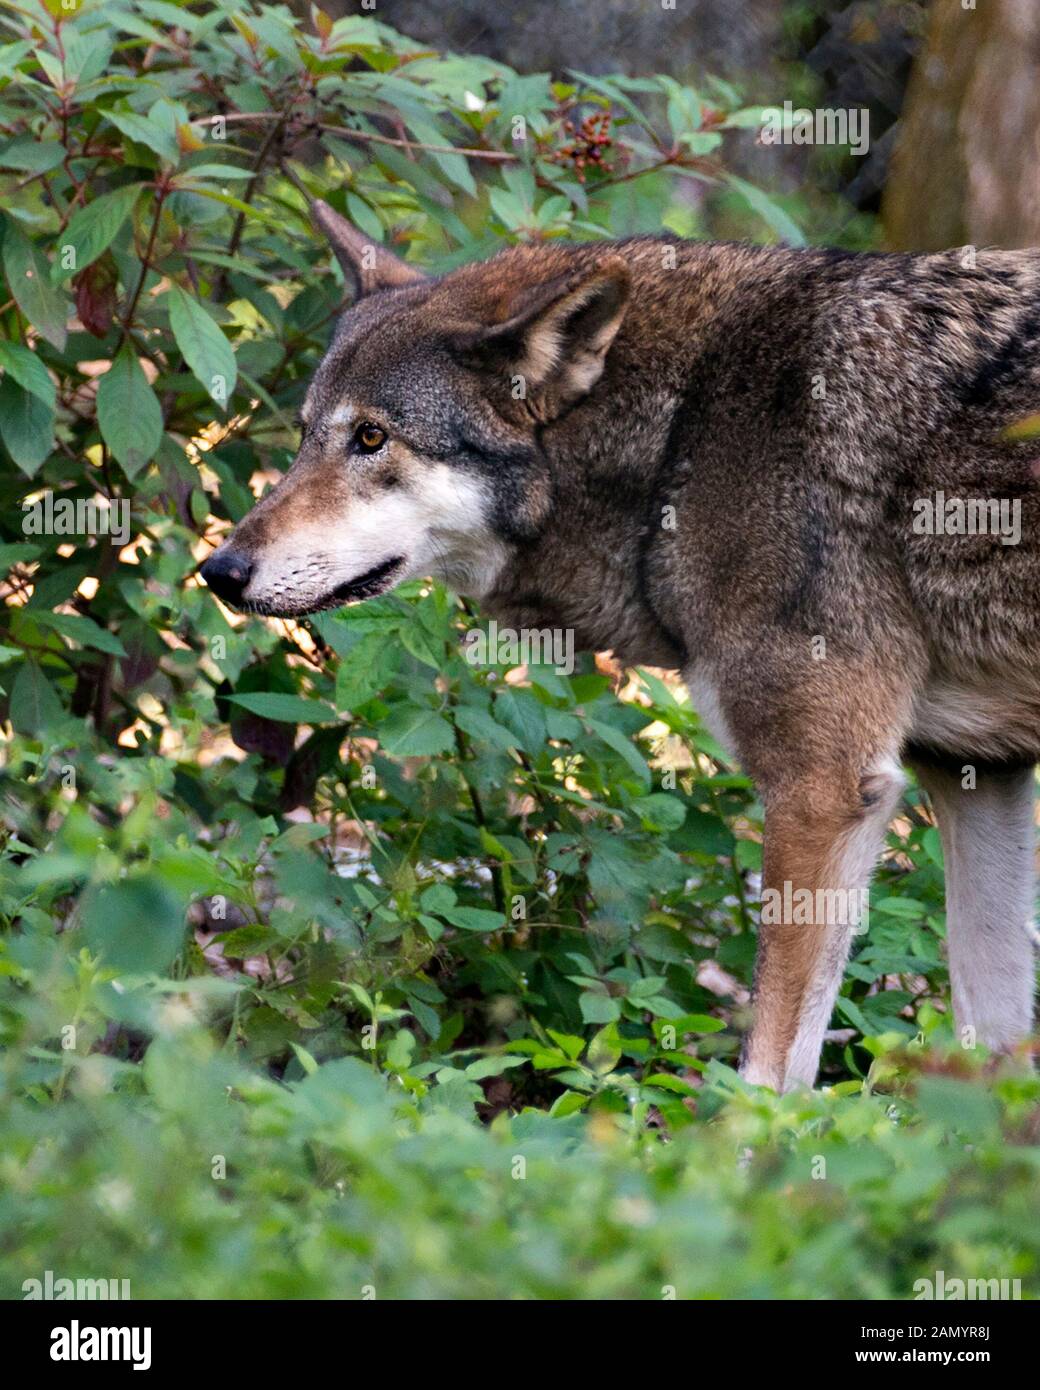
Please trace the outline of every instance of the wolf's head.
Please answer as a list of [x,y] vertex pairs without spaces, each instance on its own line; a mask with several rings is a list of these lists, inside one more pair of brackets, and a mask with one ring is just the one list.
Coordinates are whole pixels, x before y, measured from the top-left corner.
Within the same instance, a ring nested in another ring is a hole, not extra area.
[[299,615],[373,596],[410,577],[433,574],[476,598],[489,591],[512,549],[539,533],[552,509],[553,481],[540,433],[593,387],[626,310],[629,270],[620,255],[591,246],[520,246],[434,281],[372,244],[323,202],[312,209],[355,291],[355,304],[343,316],[301,408],[301,447],[291,468],[202,567],[202,576],[221,598],[248,611],[279,616]]

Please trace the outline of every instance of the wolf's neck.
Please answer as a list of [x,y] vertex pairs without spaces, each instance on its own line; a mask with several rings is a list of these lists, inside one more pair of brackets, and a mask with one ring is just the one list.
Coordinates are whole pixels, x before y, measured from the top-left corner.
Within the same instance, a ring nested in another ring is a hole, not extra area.
[[639,588],[638,553],[602,555],[589,548],[576,555],[543,550],[506,565],[493,591],[481,600],[481,607],[501,625],[516,629],[550,629],[573,634],[573,647],[579,651],[612,651],[623,664],[646,664],[678,669],[684,656],[680,647],[671,639]]
[[578,650],[612,650],[622,662],[678,667],[684,656],[675,615],[661,610],[668,601],[647,581],[668,523],[661,506],[670,499],[666,483],[673,423],[688,391],[690,368],[700,349],[698,336],[679,315],[674,323],[660,321],[656,311],[636,304],[609,355],[604,375],[581,404],[544,431],[542,443],[552,468],[553,513],[538,540],[514,548],[481,603],[486,612],[512,627],[570,627]]
[[656,612],[646,586],[646,564],[660,523],[653,514],[654,496],[650,475],[626,481],[619,471],[599,476],[586,465],[569,468],[566,482],[559,485],[553,517],[540,537],[513,550],[497,574],[492,589],[482,597],[481,606],[492,617],[513,628],[553,628],[573,631],[574,647],[580,651],[612,651],[621,662],[677,667],[682,659],[681,645],[671,636],[668,615]]

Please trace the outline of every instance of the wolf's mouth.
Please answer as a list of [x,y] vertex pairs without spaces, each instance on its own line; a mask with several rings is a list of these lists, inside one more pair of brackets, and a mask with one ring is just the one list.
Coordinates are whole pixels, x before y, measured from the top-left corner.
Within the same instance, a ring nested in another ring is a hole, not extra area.
[[405,557],[397,556],[385,561],[333,590],[330,597],[340,603],[360,600],[372,597],[382,592],[389,587],[395,574],[405,562]]
[[406,557],[397,555],[327,592],[321,598],[298,601],[287,600],[280,595],[274,599],[235,602],[243,611],[263,616],[287,618],[302,617],[339,607],[346,603],[372,598],[390,588],[406,563]]

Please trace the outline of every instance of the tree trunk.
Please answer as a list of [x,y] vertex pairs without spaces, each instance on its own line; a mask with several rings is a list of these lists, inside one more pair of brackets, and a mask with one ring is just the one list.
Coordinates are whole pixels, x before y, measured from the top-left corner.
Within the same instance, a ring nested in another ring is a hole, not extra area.
[[976,9],[962,8],[962,0],[936,0],[927,42],[915,65],[883,204],[886,243],[894,249],[930,251],[962,245],[1015,247],[1040,246],[1040,4],[1035,0],[980,0]]

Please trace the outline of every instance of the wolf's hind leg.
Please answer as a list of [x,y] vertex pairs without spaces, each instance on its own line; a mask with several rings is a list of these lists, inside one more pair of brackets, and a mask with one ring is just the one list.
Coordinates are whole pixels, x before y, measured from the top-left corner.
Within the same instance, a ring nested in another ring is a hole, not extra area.
[[1034,952],[1029,927],[1034,911],[1034,817],[1035,767],[975,767],[974,786],[964,787],[961,770],[914,760],[915,769],[933,804],[943,845],[946,875],[947,940],[955,1018],[963,1040],[979,1042],[994,1051],[1009,1051],[1024,1041],[1032,1033],[1035,984]]

